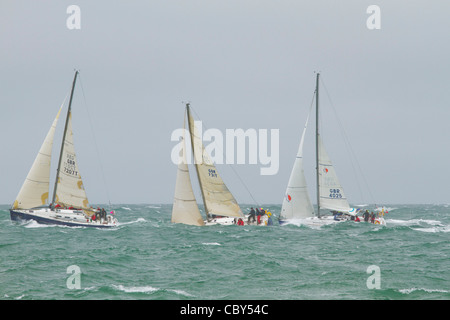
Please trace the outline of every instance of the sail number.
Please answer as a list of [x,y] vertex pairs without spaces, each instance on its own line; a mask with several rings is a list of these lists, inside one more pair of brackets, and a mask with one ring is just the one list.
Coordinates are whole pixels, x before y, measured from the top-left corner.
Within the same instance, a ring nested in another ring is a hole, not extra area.
[[330,194],[329,196],[330,198],[339,199],[343,197],[341,193],[340,194],[340,189],[330,189]]
[[75,156],[73,155],[67,154],[67,159],[65,163],[64,164],[64,173],[68,174],[69,175],[78,176],[78,171],[77,173],[76,167]]
[[217,177],[217,175],[216,170],[212,169],[208,169],[208,175],[211,177],[215,177],[213,178]]

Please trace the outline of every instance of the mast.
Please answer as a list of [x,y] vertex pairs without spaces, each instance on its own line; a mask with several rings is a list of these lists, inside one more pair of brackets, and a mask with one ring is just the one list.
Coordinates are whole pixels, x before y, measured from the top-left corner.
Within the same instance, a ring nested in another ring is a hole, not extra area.
[[57,184],[59,179],[59,175],[62,158],[64,146],[66,135],[68,123],[71,112],[71,107],[73,96],[76,81],[78,73],[78,71],[75,72],[75,73],[71,91],[67,114],[64,131],[63,133],[62,144],[61,146],[59,159],[56,178],[55,180],[54,191],[52,201],[52,205],[54,208],[55,204],[56,194],[57,188]]
[[316,80],[316,133],[316,175],[317,197],[317,206],[318,208],[317,215],[320,219],[320,196],[319,175],[319,124],[319,73],[317,73]]
[[[188,119],[188,123],[191,139],[191,144],[193,155],[195,167],[196,169],[197,177],[199,184],[206,215],[207,220],[211,220],[209,218],[209,211],[206,203],[203,189],[202,185],[202,181],[201,181],[198,169],[198,165],[196,162],[196,158],[194,144],[194,139],[195,135],[194,132],[191,132],[191,128],[194,128],[193,124],[191,125],[190,104],[188,103],[187,102],[186,107]],[[202,158],[203,160],[203,156],[202,154]]]

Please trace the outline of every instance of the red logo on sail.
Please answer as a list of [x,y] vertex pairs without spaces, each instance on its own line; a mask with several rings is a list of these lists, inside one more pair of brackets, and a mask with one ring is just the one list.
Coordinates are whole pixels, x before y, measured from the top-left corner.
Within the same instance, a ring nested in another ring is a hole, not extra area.
[[290,202],[292,199],[290,195],[288,193],[286,196],[287,201]]
[[325,174],[328,173],[328,169],[326,168],[324,168],[323,171]]

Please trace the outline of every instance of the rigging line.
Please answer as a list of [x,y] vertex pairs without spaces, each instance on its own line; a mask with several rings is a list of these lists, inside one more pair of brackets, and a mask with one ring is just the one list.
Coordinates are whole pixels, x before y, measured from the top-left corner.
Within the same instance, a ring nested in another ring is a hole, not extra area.
[[[259,207],[261,206],[259,202],[255,200],[255,199],[249,189],[245,183],[234,168],[233,165],[229,165],[229,166],[238,178],[254,202]],[[200,119],[199,115],[197,113],[194,108],[191,107],[193,106],[190,106],[193,111],[197,117],[198,118]],[[207,129],[208,129],[206,125],[205,127],[203,120],[202,121],[202,125]],[[216,144],[214,144],[218,147],[221,147]],[[223,150],[221,150],[222,152],[223,155]],[[200,138],[202,138],[201,136]]]
[[[336,118],[339,125],[339,128],[345,144],[348,149],[349,150],[351,155],[350,160],[351,165],[352,165],[354,177],[358,187],[362,200],[365,201],[361,186],[357,175],[356,172],[357,172],[353,158],[354,158],[357,163],[356,156],[352,148],[348,138],[345,131],[344,127],[338,116],[336,109],[332,101],[328,91],[322,79],[322,84],[324,88],[331,105]],[[362,171],[358,165],[361,174],[362,176]],[[369,192],[370,194],[370,189]]]
[[362,177],[368,191],[370,197],[373,203],[375,203],[374,198],[368,183],[362,170],[357,159],[356,154],[354,151],[346,134],[344,127],[341,122],[330,96],[325,84],[321,77],[321,81],[326,93],[336,117],[336,118],[341,130],[341,133],[344,139],[344,141],[352,156],[351,158],[350,156],[350,161],[355,172],[355,178],[361,193],[362,195],[361,189],[358,178],[357,179],[354,163],[352,158],[353,158]]
[[95,132],[93,128],[91,117],[88,110],[87,103],[82,83],[81,74],[79,74],[80,78],[80,86],[81,88],[86,110],[88,114],[88,117],[91,130],[93,137],[95,147],[97,155],[98,160],[100,165],[100,170],[105,187],[105,191],[108,199],[109,206],[110,208],[112,207],[105,177],[102,164],[98,146],[95,136]]

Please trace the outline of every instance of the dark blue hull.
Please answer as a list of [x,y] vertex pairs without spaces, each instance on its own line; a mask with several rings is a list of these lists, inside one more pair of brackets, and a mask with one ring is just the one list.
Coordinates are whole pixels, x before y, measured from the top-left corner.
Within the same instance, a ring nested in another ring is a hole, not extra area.
[[66,221],[38,216],[30,213],[26,213],[10,209],[10,216],[12,221],[26,221],[33,220],[40,224],[53,225],[60,225],[74,227],[84,227],[105,228],[110,228],[115,226],[113,225],[91,224],[83,224],[74,222]]

